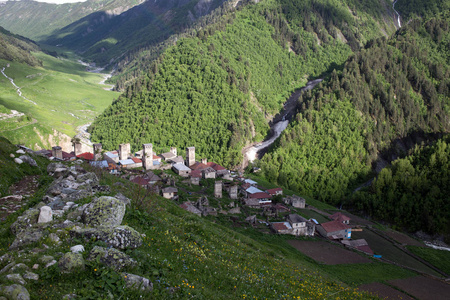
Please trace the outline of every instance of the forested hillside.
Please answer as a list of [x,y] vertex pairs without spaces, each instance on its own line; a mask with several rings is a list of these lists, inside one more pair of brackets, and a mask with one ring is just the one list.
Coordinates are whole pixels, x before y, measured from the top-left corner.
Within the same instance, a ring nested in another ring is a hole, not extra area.
[[68,3],[58,5],[54,4],[29,0],[23,0],[19,1],[12,1],[0,2],[0,25],[14,33],[27,37],[36,41],[40,41],[54,32],[88,15],[98,11],[103,11],[111,16],[121,13],[142,2],[144,0],[88,0],[84,2]]
[[450,238],[450,225],[448,217],[450,212],[450,136],[445,137],[433,145],[426,147],[417,147],[411,155],[403,159],[399,159],[393,162],[392,166],[384,168],[368,189],[355,193],[351,199],[351,204],[354,209],[366,213],[375,218],[388,221],[398,228],[414,232],[421,230],[430,233],[446,234]]
[[[387,31],[392,32],[394,27],[390,14],[377,0],[369,1],[372,5],[362,6],[354,1],[347,1],[351,6],[341,1],[315,1],[306,2],[298,1],[263,1],[258,4],[244,6],[239,10],[224,16],[217,22],[198,32],[197,37],[180,40],[176,46],[169,48],[157,62],[152,62],[150,72],[129,88],[92,126],[92,140],[103,142],[105,149],[115,149],[119,143],[131,142],[134,149],[140,148],[142,143],[152,142],[158,149],[173,146],[181,148],[195,144],[198,154],[229,166],[238,163],[242,157],[240,147],[252,140],[262,140],[268,129],[267,120],[279,111],[290,92],[306,83],[307,76],[318,76],[334,65],[343,63],[352,52],[367,39],[378,36]],[[363,23],[368,25],[364,34],[358,29]]]
[[444,11],[450,10],[450,2],[447,0],[431,0],[427,1],[419,0],[398,0],[395,6],[396,10],[400,12],[403,19],[405,23],[411,18],[415,16],[422,17],[431,17]]
[[27,63],[29,65],[36,66],[43,64],[31,54],[31,51],[38,51],[39,47],[32,41],[17,35],[13,34],[1,27],[0,28],[0,59],[4,59],[10,61],[14,61]]
[[333,71],[328,82],[323,84],[312,93],[299,98],[300,111],[295,122],[286,131],[281,138],[278,147],[274,147],[261,161],[262,170],[268,180],[275,181],[301,193],[313,196],[330,203],[337,204],[359,184],[368,179],[372,164],[380,153],[395,150],[395,155],[401,154],[403,148],[395,149],[394,140],[408,139],[413,143],[419,141],[429,135],[449,132],[450,85],[449,14],[445,14],[428,20],[414,20],[393,35],[390,39],[380,38],[368,43],[364,49],[347,60],[342,71]]

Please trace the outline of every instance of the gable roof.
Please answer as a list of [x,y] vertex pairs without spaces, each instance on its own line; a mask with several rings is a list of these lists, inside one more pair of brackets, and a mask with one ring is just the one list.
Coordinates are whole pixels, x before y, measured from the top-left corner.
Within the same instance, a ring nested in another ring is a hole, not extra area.
[[271,195],[276,195],[278,191],[279,193],[280,191],[282,192],[284,191],[280,188],[272,188],[274,189],[270,189],[265,192],[269,193]]
[[289,222],[273,222],[271,224],[274,230],[278,231],[283,230],[288,230],[292,229],[291,224],[290,226]]
[[157,175],[150,171],[146,173],[146,176],[149,181],[161,181],[161,178]]
[[166,160],[171,159],[176,157],[177,156],[173,153],[169,151],[170,152],[162,153],[160,156]]
[[142,163],[142,160],[139,159],[135,157],[131,158],[131,160],[135,163]]
[[342,222],[352,220],[347,216],[345,215],[340,212],[338,212],[330,216],[331,219]]
[[94,154],[92,153],[87,152],[77,155],[77,157],[82,159],[89,160],[94,160]]
[[351,227],[345,224],[335,220],[333,221],[332,221],[324,223],[321,224],[325,231],[328,233],[344,230],[352,228]]
[[307,220],[307,219],[297,214],[289,214],[288,216],[288,220],[292,222],[293,223],[299,223],[306,222]]
[[249,195],[249,198],[256,199],[263,199],[270,198],[272,197],[268,194],[264,192],[260,192],[256,193]]
[[177,193],[178,191],[178,189],[174,187],[169,187],[162,189],[162,192],[165,193]]
[[[263,191],[255,187],[252,186],[246,189],[246,191],[247,193],[251,194],[260,193],[264,193]],[[265,195],[269,196],[268,194]]]
[[251,184],[257,184],[257,182],[250,179],[245,179],[244,182]]
[[202,178],[202,171],[200,170],[192,170],[190,174],[191,177],[198,178]]
[[200,162],[196,162],[196,163],[189,167],[193,170],[202,170],[208,168],[208,166],[207,165]]
[[135,177],[133,180],[130,181],[136,183],[142,186],[144,186],[148,184],[149,182],[149,180],[144,178],[140,176]]
[[215,171],[226,170],[226,168],[224,168],[224,167],[213,162],[208,162],[207,165],[208,166],[214,169]]

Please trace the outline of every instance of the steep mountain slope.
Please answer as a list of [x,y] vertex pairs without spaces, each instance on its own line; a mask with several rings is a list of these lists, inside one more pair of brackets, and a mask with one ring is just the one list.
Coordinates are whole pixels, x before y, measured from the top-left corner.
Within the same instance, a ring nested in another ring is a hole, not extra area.
[[[308,75],[317,76],[326,71],[333,64],[342,64],[351,52],[369,38],[382,35],[383,30],[393,32],[394,26],[392,20],[386,23],[384,17],[391,15],[383,6],[358,6],[358,2],[350,1],[354,10],[341,1],[316,1],[309,1],[316,5],[309,6],[301,1],[264,1],[243,7],[239,10],[223,16],[219,21],[199,31],[197,37],[180,40],[177,45],[168,49],[157,63],[153,61],[151,71],[127,90],[92,126],[93,139],[104,143],[105,148],[112,149],[122,142],[131,142],[135,150],[145,142],[152,142],[158,147],[176,146],[181,148],[195,144],[199,154],[231,166],[241,160],[240,147],[252,140],[262,140],[268,129],[267,120],[279,111],[290,92],[304,84]],[[340,17],[328,18],[341,13],[347,21],[340,21]],[[368,24],[365,35],[358,28]],[[381,1],[370,1],[373,5]],[[381,18],[371,17],[378,14]]]
[[29,0],[22,0],[20,1],[12,1],[0,2],[0,25],[13,32],[24,36],[34,40],[39,41],[56,31],[86,16],[95,12],[102,11],[111,16],[119,14],[144,1],[142,0],[89,0],[85,2],[69,3],[59,5]]
[[103,65],[109,63],[111,58],[115,58],[132,49],[150,44],[155,44],[162,41],[171,35],[181,31],[195,20],[221,5],[226,0],[200,0],[192,1],[167,0],[163,1],[147,1],[127,11],[117,15],[104,11],[95,12],[55,32],[49,37],[40,42],[52,45],[61,45],[67,48],[83,53],[84,57],[91,59]]
[[267,178],[306,194],[313,195],[324,201],[335,204],[342,203],[351,190],[368,178],[372,164],[380,157],[392,160],[405,153],[407,149],[429,137],[434,137],[449,132],[450,84],[449,19],[448,12],[444,15],[422,21],[417,19],[404,26],[389,39],[381,38],[368,43],[365,49],[351,57],[344,65],[342,72],[333,72],[329,81],[321,86],[315,92],[300,99],[301,110],[296,122],[283,134],[278,145],[263,158],[261,165],[263,172]]
[[1,27],[0,28],[0,59],[4,59],[10,61],[22,62],[32,66],[35,66],[43,64],[37,59],[31,55],[31,51],[39,51],[39,47],[33,42],[27,39],[17,35],[13,34]]
[[430,1],[414,0],[398,0],[395,6],[396,10],[400,12],[402,18],[406,21],[415,16],[424,17],[431,17],[444,11],[450,10],[450,2],[446,0],[434,0]]

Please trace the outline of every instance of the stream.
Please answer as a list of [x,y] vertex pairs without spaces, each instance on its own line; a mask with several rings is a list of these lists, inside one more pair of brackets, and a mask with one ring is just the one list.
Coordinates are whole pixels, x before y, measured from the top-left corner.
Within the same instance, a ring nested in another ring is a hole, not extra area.
[[249,147],[244,148],[242,152],[244,156],[244,167],[249,162],[251,162],[258,158],[258,153],[267,148],[276,140],[287,127],[289,123],[294,117],[297,106],[297,102],[298,98],[302,92],[313,89],[316,85],[320,83],[323,79],[317,79],[308,82],[305,87],[295,91],[289,98],[286,102],[282,111],[278,115],[273,118],[271,128],[271,132],[268,136],[263,142],[255,144]]
[[20,97],[34,104],[35,105],[37,105],[38,104],[24,96],[23,95],[20,87],[19,87],[15,84],[13,79],[5,74],[5,67],[3,67],[0,71],[3,75],[3,76],[7,78],[16,89],[17,92]]
[[401,28],[401,24],[400,15],[396,9],[395,8],[395,4],[396,4],[398,0],[395,0],[393,3],[392,7],[397,16],[397,20],[399,28]]

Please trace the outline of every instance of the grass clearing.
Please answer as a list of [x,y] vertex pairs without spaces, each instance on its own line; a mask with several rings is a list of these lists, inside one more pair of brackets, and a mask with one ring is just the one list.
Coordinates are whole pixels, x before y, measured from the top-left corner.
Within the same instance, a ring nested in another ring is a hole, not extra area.
[[427,261],[434,266],[447,274],[450,274],[450,251],[440,250],[427,247],[407,246],[407,249],[416,255]]

